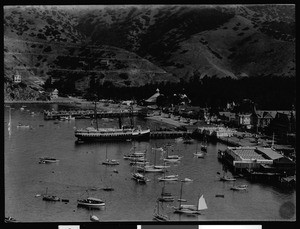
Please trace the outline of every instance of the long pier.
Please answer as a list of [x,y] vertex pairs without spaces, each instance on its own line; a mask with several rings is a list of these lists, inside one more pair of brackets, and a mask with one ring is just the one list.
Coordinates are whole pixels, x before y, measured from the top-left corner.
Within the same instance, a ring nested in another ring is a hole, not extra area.
[[[54,120],[59,119],[62,117],[64,117],[69,116],[74,117],[77,119],[89,119],[94,118],[95,114],[96,113],[92,110],[86,110],[82,111],[62,111],[58,112],[48,111],[44,111],[44,120]],[[113,112],[97,111],[97,118],[106,118],[121,117],[140,116],[144,114],[138,111],[133,111],[123,112],[117,111]]]

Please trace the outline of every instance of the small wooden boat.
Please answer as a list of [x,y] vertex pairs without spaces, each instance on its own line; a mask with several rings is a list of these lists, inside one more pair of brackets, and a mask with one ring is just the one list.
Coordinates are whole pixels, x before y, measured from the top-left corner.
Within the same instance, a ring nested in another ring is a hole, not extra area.
[[194,156],[198,158],[204,158],[205,154],[202,152],[197,152],[193,154],[195,155]]
[[149,162],[147,161],[142,162],[144,161],[131,161],[129,164],[133,166],[138,166],[149,165]]
[[154,165],[154,168],[159,169],[165,169],[171,167],[168,165]]
[[47,201],[60,201],[60,198],[56,196],[52,195],[44,195],[42,199],[42,200]]
[[160,181],[178,181],[178,175],[170,175],[166,176],[160,177],[157,179]]
[[86,207],[91,208],[100,208],[104,206],[105,206],[105,202],[102,200],[97,198],[89,197],[85,199],[78,199],[77,202],[78,206]]
[[192,182],[193,180],[189,178],[184,178],[184,179],[180,181],[182,182]]
[[91,215],[90,218],[91,221],[94,222],[100,222],[100,220],[97,216],[93,215]]
[[102,188],[102,190],[107,191],[114,191],[114,188],[110,187],[104,187],[106,188]]
[[223,175],[225,176],[220,177],[220,181],[236,181],[236,179],[232,177],[227,176]]
[[104,165],[119,165],[119,161],[112,159],[105,159],[107,160],[101,163]]
[[40,163],[39,161],[40,164],[51,163],[55,163],[59,161],[59,160],[54,158],[48,157],[43,157],[45,158],[40,158]]
[[59,160],[54,158],[48,157],[43,157],[41,158],[40,159],[40,163],[39,161],[40,164],[51,163],[55,163],[59,161]]
[[132,173],[132,179],[133,179],[137,182],[142,184],[146,184],[146,183],[148,180],[144,175],[137,172],[136,173]]
[[236,186],[235,184],[234,186],[230,188],[230,190],[237,191],[243,191],[247,190],[247,187],[249,186],[245,185],[238,185]]
[[222,194],[216,194],[215,197],[219,197],[224,198],[224,195]]
[[17,128],[30,128],[30,126],[28,125],[24,125],[20,123],[17,125]]
[[182,158],[164,158],[163,160],[166,162],[173,163],[180,162],[180,159]]

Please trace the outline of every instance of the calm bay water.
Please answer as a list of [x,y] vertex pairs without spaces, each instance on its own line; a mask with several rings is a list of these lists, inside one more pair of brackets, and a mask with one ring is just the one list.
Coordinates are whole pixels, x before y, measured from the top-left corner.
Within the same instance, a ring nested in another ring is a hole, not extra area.
[[[156,179],[163,175],[150,173],[145,175],[152,180],[145,185],[138,185],[130,178],[133,170],[128,161],[123,159],[123,155],[129,153],[132,146],[131,142],[75,144],[74,127],[83,127],[91,125],[90,120],[63,121],[56,124],[52,121],[43,121],[42,109],[51,109],[53,105],[27,105],[24,111],[19,110],[20,105],[12,105],[12,125],[10,133],[7,128],[8,118],[8,108],[5,108],[5,156],[5,216],[11,216],[22,222],[88,222],[91,214],[95,215],[103,221],[152,221],[156,200],[162,190],[163,184]],[[289,190],[270,185],[250,182],[244,179],[238,179],[237,183],[248,184],[248,192],[234,192],[230,190],[232,183],[219,182],[217,172],[222,172],[222,165],[217,159],[217,150],[227,148],[222,144],[209,144],[207,156],[203,159],[193,158],[197,143],[187,145],[172,139],[161,139],[135,143],[137,149],[148,149],[147,158],[154,163],[155,155],[151,150],[152,147],[160,147],[170,142],[175,153],[183,156],[180,163],[172,165],[168,170],[170,174],[179,174],[181,179],[187,177],[195,181],[183,184],[183,198],[188,200],[187,204],[195,204],[199,195],[203,194],[209,207],[202,216],[189,216],[174,214],[171,206],[177,206],[178,202],[164,203],[164,213],[168,215],[171,221],[180,221],[257,220],[262,221],[295,220],[295,215],[291,218],[284,218],[280,212],[285,211],[290,212],[294,210],[281,207],[291,202],[295,204],[296,194],[295,190]],[[109,192],[101,190],[89,191],[90,196],[106,200],[106,205],[104,209],[90,211],[84,208],[78,208],[76,200],[82,197],[86,197],[86,190],[93,187],[101,188],[110,185],[116,190]],[[58,202],[46,202],[35,195],[45,193],[47,188],[49,193],[65,199],[70,199],[70,203]],[[166,183],[166,190],[179,198],[180,192],[180,182]],[[56,157],[60,162],[53,164],[38,164],[39,158],[44,156]],[[109,167],[100,164],[105,160],[107,147],[108,158],[120,160],[120,165]],[[162,124],[141,120],[136,120],[136,124],[153,128],[157,126],[162,127]],[[109,127],[118,126],[118,120],[105,120],[100,121],[101,125]],[[25,129],[17,128],[18,122],[31,125],[33,129]],[[162,164],[161,153],[156,153],[156,160],[157,164]],[[225,198],[216,198],[215,194],[224,194]],[[113,169],[117,169],[119,173],[114,173]],[[29,113],[35,112],[36,116]]]

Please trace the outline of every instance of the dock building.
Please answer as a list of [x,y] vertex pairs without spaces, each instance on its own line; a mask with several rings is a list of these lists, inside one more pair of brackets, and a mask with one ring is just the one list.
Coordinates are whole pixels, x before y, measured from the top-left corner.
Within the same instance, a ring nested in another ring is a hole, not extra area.
[[278,178],[289,175],[295,175],[295,162],[281,154],[272,148],[260,147],[228,147],[227,150],[219,152],[218,158],[222,160],[226,163],[233,167],[235,172],[244,172],[248,175],[252,176],[267,177],[278,177]]

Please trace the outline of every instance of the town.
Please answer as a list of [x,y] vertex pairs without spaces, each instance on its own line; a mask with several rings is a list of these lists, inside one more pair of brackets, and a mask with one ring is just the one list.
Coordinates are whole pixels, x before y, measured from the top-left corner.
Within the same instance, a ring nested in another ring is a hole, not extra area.
[[[219,141],[229,146],[227,151],[219,152],[218,158],[225,164],[228,165],[236,172],[242,173],[251,179],[260,179],[274,182],[274,180],[288,186],[294,187],[296,180],[295,174],[296,152],[296,138],[296,114],[295,110],[257,110],[255,105],[250,99],[244,99],[240,104],[233,102],[227,104],[223,111],[214,112],[209,108],[203,108],[189,105],[191,102],[186,94],[179,94],[177,97],[177,103],[170,106],[162,106],[160,103],[161,94],[158,88],[153,95],[137,104],[134,100],[117,101],[106,99],[99,100],[97,108],[102,111],[97,111],[97,118],[117,117],[121,117],[134,115],[164,123],[169,124],[169,128],[161,128],[157,130],[151,131],[150,137],[155,138],[174,138],[188,135],[197,139],[208,139],[211,141]],[[85,107],[85,110],[55,111],[45,111],[44,116],[45,120],[50,119],[58,119],[62,117],[74,116],[76,118],[93,118],[95,114],[93,110],[94,102],[68,96],[68,99],[81,107]],[[66,102],[66,100],[58,96],[58,91],[56,88],[51,95],[51,102]]]

